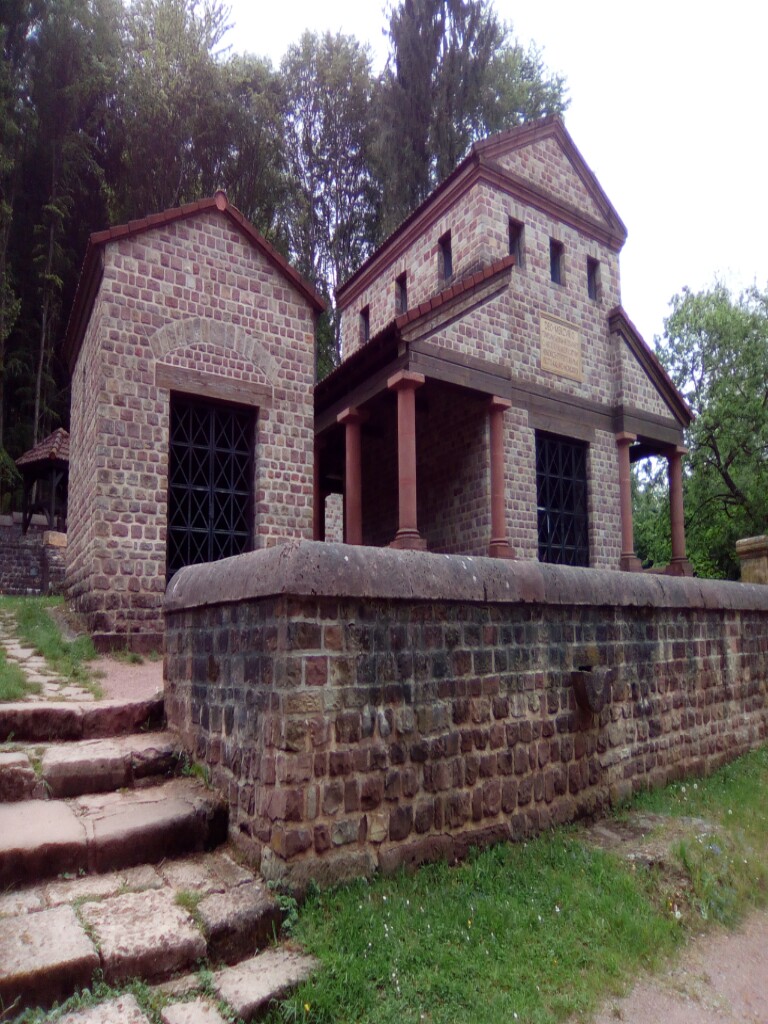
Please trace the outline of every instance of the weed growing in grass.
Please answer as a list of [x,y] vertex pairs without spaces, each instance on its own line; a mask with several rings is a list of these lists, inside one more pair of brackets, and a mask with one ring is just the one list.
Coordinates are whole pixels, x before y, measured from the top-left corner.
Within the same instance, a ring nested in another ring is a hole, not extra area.
[[[133,995],[142,1011],[152,1024],[162,1024],[161,1013],[169,1001],[164,995],[143,982],[134,979],[123,986],[111,986],[104,981],[101,971],[96,971],[91,989],[85,989],[72,996],[59,1006],[47,1012],[39,1009],[31,1009],[23,1012],[20,1016],[13,1018],[13,1024],[53,1024],[67,1014],[92,1007],[127,994]],[[5,1019],[0,1014],[0,1022]]]
[[203,782],[207,788],[211,788],[211,777],[209,767],[191,759],[187,753],[182,751],[177,757],[177,770],[181,776],[189,778],[196,778]]
[[134,651],[122,650],[114,652],[112,656],[117,660],[126,664],[137,665],[145,663],[142,655]]
[[198,891],[186,890],[180,890],[176,892],[174,899],[175,904],[185,910],[200,928],[202,923],[199,911],[199,905],[203,898],[203,893]]
[[267,885],[274,895],[282,914],[281,937],[288,938],[293,934],[299,919],[299,910],[298,903],[294,895],[279,882],[269,881]]

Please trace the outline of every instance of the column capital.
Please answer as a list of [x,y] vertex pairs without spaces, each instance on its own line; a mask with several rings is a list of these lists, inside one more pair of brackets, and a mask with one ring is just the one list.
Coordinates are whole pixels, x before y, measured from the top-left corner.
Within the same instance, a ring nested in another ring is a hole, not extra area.
[[337,415],[337,423],[345,425],[348,423],[357,424],[364,422],[366,418],[367,414],[357,407],[350,406]]
[[637,441],[637,435],[629,432],[622,431],[615,434],[615,439],[618,444],[630,444]]
[[409,389],[414,390],[424,384],[426,379],[424,375],[412,371],[402,370],[387,379],[387,388],[396,391]]
[[499,411],[503,412],[508,409],[511,408],[512,404],[511,400],[495,395],[488,400],[488,408],[492,411]]
[[685,445],[670,445],[660,453],[669,460],[676,457],[682,457],[688,454],[689,450]]

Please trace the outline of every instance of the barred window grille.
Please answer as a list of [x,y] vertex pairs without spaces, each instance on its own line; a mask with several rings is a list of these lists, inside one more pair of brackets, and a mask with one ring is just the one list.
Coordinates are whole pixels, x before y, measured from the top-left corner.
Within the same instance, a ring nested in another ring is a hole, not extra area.
[[251,550],[253,543],[253,455],[255,427],[253,411],[172,396],[170,426],[167,550],[167,579],[183,566],[221,559]]
[[538,543],[539,561],[576,566],[589,566],[589,558],[587,496],[587,444],[540,433],[536,434],[536,448],[538,525]]

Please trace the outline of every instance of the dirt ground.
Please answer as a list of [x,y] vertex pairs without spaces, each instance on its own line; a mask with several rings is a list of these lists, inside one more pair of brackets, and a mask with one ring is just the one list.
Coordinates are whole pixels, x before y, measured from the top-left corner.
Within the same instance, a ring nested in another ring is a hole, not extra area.
[[[714,928],[693,938],[670,966],[659,974],[640,978],[627,997],[610,999],[595,1020],[594,1024],[715,1024],[768,1024],[768,911],[753,913],[736,932]],[[585,827],[580,837],[584,842],[611,852],[626,860],[634,870],[653,869],[657,871],[675,912],[680,914],[690,929],[695,929],[697,919],[690,898],[690,884],[672,852],[683,841],[691,843],[706,837],[707,842],[722,842],[713,823],[697,817],[672,817],[635,811],[619,819],[607,818]]]
[[595,1024],[704,1024],[768,1024],[768,912],[760,912],[751,916],[737,932],[717,931],[698,937],[685,949],[677,963],[662,974],[640,980],[626,998],[610,1000],[596,1019]]
[[153,660],[144,659],[139,665],[111,657],[102,657],[89,664],[97,676],[105,699],[140,698],[148,698],[163,690],[163,659]]

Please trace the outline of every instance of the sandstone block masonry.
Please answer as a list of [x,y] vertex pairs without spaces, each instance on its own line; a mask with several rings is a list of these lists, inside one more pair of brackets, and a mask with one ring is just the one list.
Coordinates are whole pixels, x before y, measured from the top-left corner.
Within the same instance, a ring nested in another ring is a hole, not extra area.
[[[202,550],[190,552],[188,562],[217,557],[208,533],[227,536],[235,530],[217,500],[236,488],[245,521],[239,528],[250,535],[240,550],[270,546],[288,538],[312,536],[314,321],[323,302],[219,193],[213,198],[91,236],[65,347],[72,374],[71,451],[68,522],[70,551],[66,579],[68,595],[86,617],[98,647],[162,648],[162,604],[168,573],[169,521],[198,539]],[[191,489],[181,497],[171,496],[169,478],[172,410],[176,401],[194,402],[200,417],[234,407],[247,411],[253,425],[246,432],[252,468],[241,476],[222,468],[224,453],[235,443],[225,431],[216,435],[217,471],[220,477],[195,468],[211,444],[207,435],[181,432],[187,467],[179,474]]]
[[21,515],[0,516],[0,594],[21,596],[58,594],[62,593],[66,559],[66,535],[46,529],[42,522],[35,522],[27,534],[22,534]]
[[704,773],[766,740],[768,729],[768,590],[755,586],[561,567],[541,564],[300,542],[211,565],[184,569],[173,580],[167,596],[167,713],[191,754],[211,767],[214,783],[228,795],[234,827],[259,855],[265,876],[329,880],[465,853],[470,845],[520,837],[604,808],[638,790],[691,773]]

